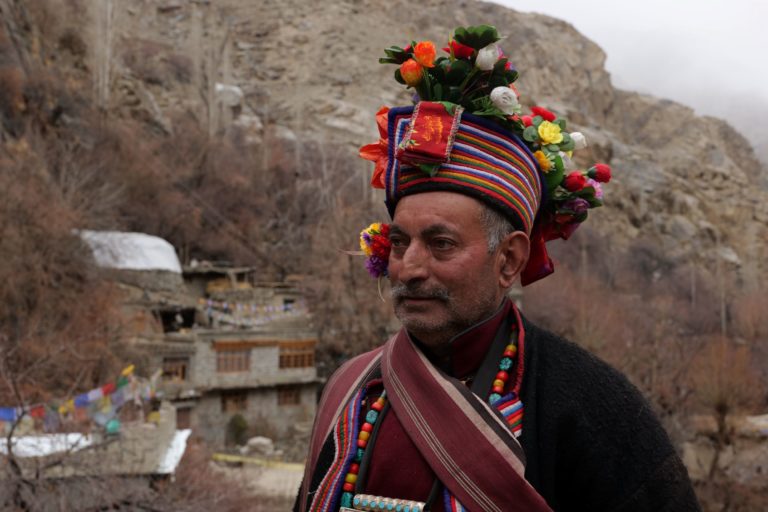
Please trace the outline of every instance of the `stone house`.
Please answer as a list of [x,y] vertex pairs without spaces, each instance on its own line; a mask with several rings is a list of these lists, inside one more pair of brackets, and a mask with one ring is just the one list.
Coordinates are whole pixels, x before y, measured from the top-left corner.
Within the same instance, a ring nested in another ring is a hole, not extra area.
[[175,406],[178,428],[189,429],[215,448],[232,441],[227,428],[237,414],[245,420],[245,435],[263,435],[275,439],[290,438],[295,431],[308,429],[316,411],[318,381],[315,365],[316,334],[311,327],[311,319],[298,286],[298,278],[277,282],[257,281],[258,272],[254,268],[194,263],[182,268],[171,245],[163,240],[143,234],[90,232],[84,239],[93,247],[98,265],[109,268],[124,293],[123,308],[129,344],[142,359],[139,365],[151,373],[159,368],[162,372],[161,393]]

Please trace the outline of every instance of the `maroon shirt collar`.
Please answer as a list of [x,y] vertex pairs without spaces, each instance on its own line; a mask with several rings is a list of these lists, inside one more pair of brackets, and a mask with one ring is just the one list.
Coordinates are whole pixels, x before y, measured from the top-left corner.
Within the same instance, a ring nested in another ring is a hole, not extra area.
[[512,308],[512,302],[506,297],[496,312],[487,318],[470,327],[449,341],[446,350],[440,353],[427,347],[413,337],[411,337],[432,362],[442,370],[454,377],[461,379],[473,374],[481,364],[503,320]]

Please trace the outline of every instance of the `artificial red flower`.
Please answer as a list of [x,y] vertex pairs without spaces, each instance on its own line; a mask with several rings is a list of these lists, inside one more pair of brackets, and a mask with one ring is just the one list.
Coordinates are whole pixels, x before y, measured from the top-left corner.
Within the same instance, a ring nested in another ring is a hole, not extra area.
[[563,185],[568,191],[575,192],[582,190],[587,184],[587,180],[585,176],[579,171],[573,171],[567,175],[563,182]]
[[521,118],[524,126],[527,127],[531,126],[532,124],[532,117],[528,115],[523,115]]
[[415,59],[409,59],[400,65],[400,72],[403,79],[408,86],[415,86],[419,84],[423,78],[422,67]]
[[388,238],[381,235],[375,235],[372,239],[371,249],[373,254],[383,260],[386,260],[389,256],[391,244]]
[[455,58],[467,58],[471,57],[474,51],[473,48],[462,44],[452,39],[449,43],[449,47],[444,47],[442,50],[450,54],[452,49]]
[[388,128],[387,121],[389,108],[383,105],[376,114],[376,119],[380,135],[380,140],[376,143],[366,145],[360,148],[359,153],[360,157],[367,160],[375,162],[376,166],[371,181],[371,187],[376,188],[385,189],[385,174],[388,161]]
[[599,163],[594,165],[594,166],[590,173],[590,177],[601,183],[606,183],[610,181],[611,177],[611,170],[610,166],[606,164]]
[[434,62],[436,55],[436,49],[434,44],[430,41],[423,41],[416,44],[414,51],[414,58],[421,66],[429,68],[434,67]]
[[545,120],[551,122],[556,119],[556,115],[548,110],[542,107],[538,106],[534,106],[530,109],[534,116],[541,116]]

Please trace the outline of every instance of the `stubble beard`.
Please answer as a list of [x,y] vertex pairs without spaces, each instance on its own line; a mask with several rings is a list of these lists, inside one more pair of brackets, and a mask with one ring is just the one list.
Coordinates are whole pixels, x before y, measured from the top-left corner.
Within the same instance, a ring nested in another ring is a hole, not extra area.
[[[460,311],[453,297],[447,289],[438,287],[428,288],[420,284],[412,285],[405,283],[393,283],[391,287],[391,293],[394,303],[394,313],[404,327],[426,345],[434,347],[447,343],[458,334],[490,316],[498,307],[497,300],[490,295],[484,296],[480,294],[471,304],[467,311]],[[406,310],[403,301],[406,297],[434,299],[442,303],[444,311],[444,318],[430,319],[418,314],[412,315]]]

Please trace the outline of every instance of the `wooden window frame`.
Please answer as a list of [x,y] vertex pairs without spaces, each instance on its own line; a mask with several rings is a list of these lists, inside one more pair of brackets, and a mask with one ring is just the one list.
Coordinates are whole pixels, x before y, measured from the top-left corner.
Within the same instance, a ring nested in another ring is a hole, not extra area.
[[310,340],[308,341],[292,341],[280,342],[279,347],[279,369],[304,368],[310,368],[315,366],[315,356],[316,340]]
[[248,407],[248,392],[244,390],[226,390],[221,392],[221,409],[222,413],[239,413],[247,411]]
[[287,385],[285,386],[281,386],[277,388],[277,402],[278,406],[292,406],[301,404],[301,386],[295,385]]
[[163,357],[162,364],[162,380],[166,382],[184,382],[189,380],[189,374],[190,358],[186,356],[172,356],[168,357]]
[[246,373],[250,371],[251,367],[251,355],[252,349],[250,347],[246,348],[221,350],[216,350],[216,373]]

